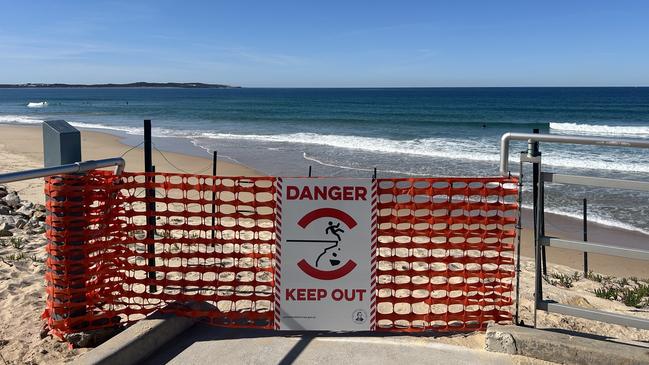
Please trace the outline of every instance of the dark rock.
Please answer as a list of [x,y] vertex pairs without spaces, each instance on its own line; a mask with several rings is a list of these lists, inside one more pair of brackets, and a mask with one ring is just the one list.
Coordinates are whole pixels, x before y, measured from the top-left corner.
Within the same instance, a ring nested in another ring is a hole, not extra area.
[[13,233],[9,230],[13,228],[12,226],[5,222],[1,224],[0,225],[0,237],[9,237],[13,236]]
[[40,221],[45,221],[46,217],[46,213],[44,211],[36,210],[35,210],[31,218]]
[[4,205],[0,205],[0,215],[7,215],[11,214],[11,210],[8,206]]
[[20,218],[17,221],[16,219],[15,227],[20,229],[24,228],[27,223],[28,222],[24,219]]
[[2,199],[7,203],[7,205],[13,208],[18,208],[20,205],[20,199],[16,192],[11,192],[6,196]]
[[30,218],[34,213],[34,211],[33,209],[28,207],[29,206],[23,206],[19,208],[19,209],[15,211],[15,215],[20,215],[26,218]]
[[5,190],[0,190],[0,199],[3,198],[8,195],[8,192]]

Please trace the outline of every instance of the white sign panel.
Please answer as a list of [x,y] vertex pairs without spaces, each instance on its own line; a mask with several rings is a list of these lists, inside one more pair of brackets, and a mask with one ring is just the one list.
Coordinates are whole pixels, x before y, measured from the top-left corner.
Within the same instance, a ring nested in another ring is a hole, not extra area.
[[375,324],[375,288],[376,186],[370,179],[312,178],[278,178],[278,207],[276,231],[277,239],[277,259],[275,289],[275,328],[283,330],[334,330],[363,331],[373,329]]

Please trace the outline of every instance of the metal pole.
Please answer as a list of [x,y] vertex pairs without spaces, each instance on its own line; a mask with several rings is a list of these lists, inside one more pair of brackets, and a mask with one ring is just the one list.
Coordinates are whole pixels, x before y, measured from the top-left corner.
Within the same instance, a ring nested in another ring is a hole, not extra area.
[[373,170],[373,175],[372,179],[375,180],[376,180],[377,176],[377,169],[375,166]]
[[312,167],[313,166],[309,165],[308,173],[308,177],[312,177]]
[[516,227],[517,231],[516,263],[516,296],[515,319],[515,324],[518,325],[520,324],[519,314],[520,292],[520,266],[522,225],[522,207],[523,185],[523,159],[522,152],[519,164],[518,196],[518,222]]
[[[539,209],[537,202],[539,202],[538,197],[539,192],[539,188],[538,188],[541,175],[540,166],[540,162],[533,162],[533,214],[535,217]],[[528,142],[528,154],[532,157],[537,157],[541,156],[539,149],[539,145],[538,141],[533,141],[531,138]],[[545,247],[541,247],[541,260],[543,271],[543,275],[547,275],[547,267],[546,254]],[[539,129],[533,129],[533,134],[539,134]],[[534,230],[536,230],[536,219],[534,222]]]
[[213,242],[215,238],[215,223],[216,203],[215,205],[216,197],[216,181],[217,165],[217,161],[218,153],[215,149],[213,152],[213,157],[212,172],[213,180],[212,203],[212,214],[211,223],[212,227],[211,236]]
[[[155,257],[152,256],[155,254],[155,226],[156,222],[155,211],[155,189],[151,189],[147,187],[145,190],[147,224],[149,228],[147,231],[147,253],[151,255],[148,259],[148,267],[155,267]],[[151,128],[151,120],[144,120],[144,163],[145,173],[155,173],[155,169],[152,163],[152,151]],[[155,271],[149,271],[147,277],[153,280],[157,277]],[[153,293],[157,291],[157,286],[154,284],[149,284],[149,292]],[[147,176],[145,180],[148,183],[153,184],[155,181],[153,174],[151,176]]]
[[[587,221],[588,223],[587,214],[587,200],[585,197],[583,200],[583,240],[585,243],[588,239],[588,228]],[[584,277],[586,277],[587,276],[589,271],[588,266],[588,252],[584,252],[583,255],[583,263]]]
[[622,139],[616,138],[568,136],[566,135],[541,134],[519,133],[506,133],[502,135],[500,143],[500,164],[499,171],[501,176],[510,176],[509,167],[509,147],[510,141],[515,140],[523,141],[528,140],[555,143],[571,144],[592,145],[608,147],[649,148],[649,141],[636,139]]
[[100,168],[116,166],[116,170],[115,174],[119,175],[123,172],[125,165],[124,159],[120,157],[97,160],[91,160],[62,165],[22,171],[0,174],[0,184],[45,177],[54,175],[82,173]]
[[542,287],[541,264],[541,257],[540,242],[542,235],[542,217],[544,213],[542,201],[543,201],[543,180],[538,185],[538,194],[536,197],[537,201],[536,204],[538,208],[535,214],[535,232],[534,236],[535,258],[535,283],[534,306],[534,326],[536,329],[537,323],[537,310],[539,302],[542,300]]

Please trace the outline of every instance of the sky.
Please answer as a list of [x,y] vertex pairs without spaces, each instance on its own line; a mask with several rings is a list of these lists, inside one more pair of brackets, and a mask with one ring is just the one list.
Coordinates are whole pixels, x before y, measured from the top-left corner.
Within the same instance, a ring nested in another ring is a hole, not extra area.
[[0,83],[52,82],[89,83],[149,81],[154,82],[208,82],[253,87],[431,87],[500,86],[649,86],[649,1],[553,1],[484,1],[370,1],[334,0],[320,1],[242,0],[214,1],[18,1],[0,0]]

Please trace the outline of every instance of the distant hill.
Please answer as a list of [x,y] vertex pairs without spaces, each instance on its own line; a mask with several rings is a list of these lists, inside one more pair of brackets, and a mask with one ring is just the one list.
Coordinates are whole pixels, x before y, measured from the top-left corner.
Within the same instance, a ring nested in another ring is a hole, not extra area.
[[237,86],[233,86],[220,84],[194,83],[175,83],[171,82],[165,83],[137,82],[132,83],[118,84],[113,83],[101,84],[87,84],[45,83],[8,84],[0,84],[0,88],[240,88]]

